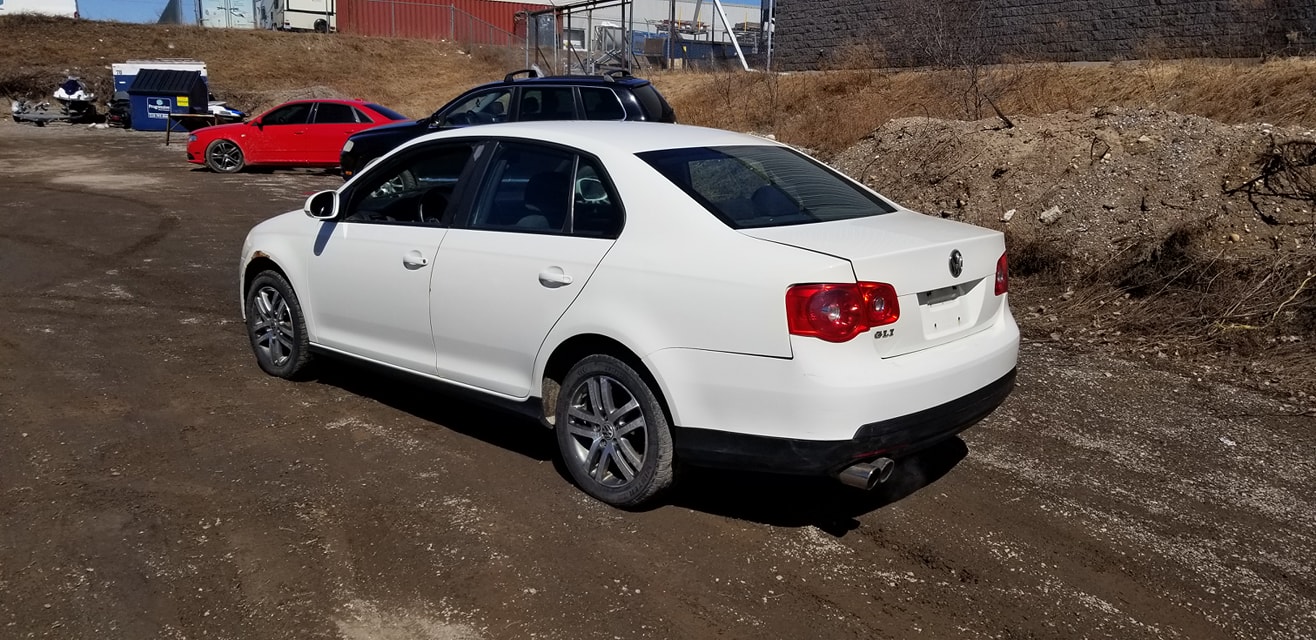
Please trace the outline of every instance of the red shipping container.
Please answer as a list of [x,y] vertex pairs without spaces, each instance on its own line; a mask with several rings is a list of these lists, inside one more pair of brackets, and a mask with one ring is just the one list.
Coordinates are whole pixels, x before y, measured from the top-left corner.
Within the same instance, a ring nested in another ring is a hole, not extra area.
[[345,34],[445,40],[467,43],[509,46],[522,44],[524,36],[516,37],[515,17],[519,12],[544,10],[548,5],[485,0],[337,0],[337,30]]

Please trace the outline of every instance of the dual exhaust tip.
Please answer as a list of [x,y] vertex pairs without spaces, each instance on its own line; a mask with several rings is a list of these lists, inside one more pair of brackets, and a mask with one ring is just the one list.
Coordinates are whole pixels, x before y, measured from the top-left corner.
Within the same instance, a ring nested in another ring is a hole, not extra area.
[[845,485],[865,490],[871,490],[879,484],[886,482],[890,477],[894,469],[894,461],[889,458],[881,457],[868,462],[863,462],[848,467],[837,473],[837,478]]

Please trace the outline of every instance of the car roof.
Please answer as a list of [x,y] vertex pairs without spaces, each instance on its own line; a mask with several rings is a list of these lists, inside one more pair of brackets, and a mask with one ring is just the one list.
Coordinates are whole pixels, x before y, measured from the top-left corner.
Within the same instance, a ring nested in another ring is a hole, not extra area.
[[520,85],[570,85],[593,86],[607,86],[620,85],[630,88],[651,84],[648,80],[627,75],[604,76],[600,75],[557,75],[551,76],[522,77],[502,80],[483,84],[476,88],[484,88],[511,84]]
[[656,122],[568,121],[534,121],[483,125],[438,132],[419,137],[415,141],[470,138],[518,138],[566,145],[587,151],[609,150],[630,154],[666,149],[718,146],[778,146],[776,142],[764,138],[718,129]]

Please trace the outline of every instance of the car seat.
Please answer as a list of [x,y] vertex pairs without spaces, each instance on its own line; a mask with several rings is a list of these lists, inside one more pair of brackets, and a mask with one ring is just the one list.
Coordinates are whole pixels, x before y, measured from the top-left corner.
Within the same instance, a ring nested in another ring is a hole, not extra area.
[[525,192],[525,204],[527,212],[515,225],[522,228],[562,230],[568,211],[571,185],[568,174],[559,172],[542,172],[534,175],[527,182]]
[[540,103],[539,99],[533,96],[527,96],[521,100],[520,117],[523,120],[527,120],[536,119],[540,111]]
[[430,189],[422,195],[419,205],[419,218],[422,223],[434,225],[440,223],[449,201],[448,196],[440,189],[436,187]]

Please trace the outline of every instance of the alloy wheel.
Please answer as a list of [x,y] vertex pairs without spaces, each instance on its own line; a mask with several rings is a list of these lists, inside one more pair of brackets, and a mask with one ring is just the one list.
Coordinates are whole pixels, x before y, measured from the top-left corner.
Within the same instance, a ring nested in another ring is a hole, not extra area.
[[209,158],[212,167],[224,172],[231,172],[241,167],[242,163],[242,150],[234,143],[224,139],[213,144],[209,151]]
[[292,314],[286,298],[272,286],[267,285],[260,288],[253,297],[255,321],[251,329],[253,343],[270,364],[276,367],[280,367],[287,363],[293,354],[295,330]]
[[644,465],[648,447],[645,417],[637,397],[623,383],[608,375],[594,375],[580,382],[571,393],[566,428],[571,444],[568,462],[578,466],[589,478],[606,487],[619,488],[631,483]]

